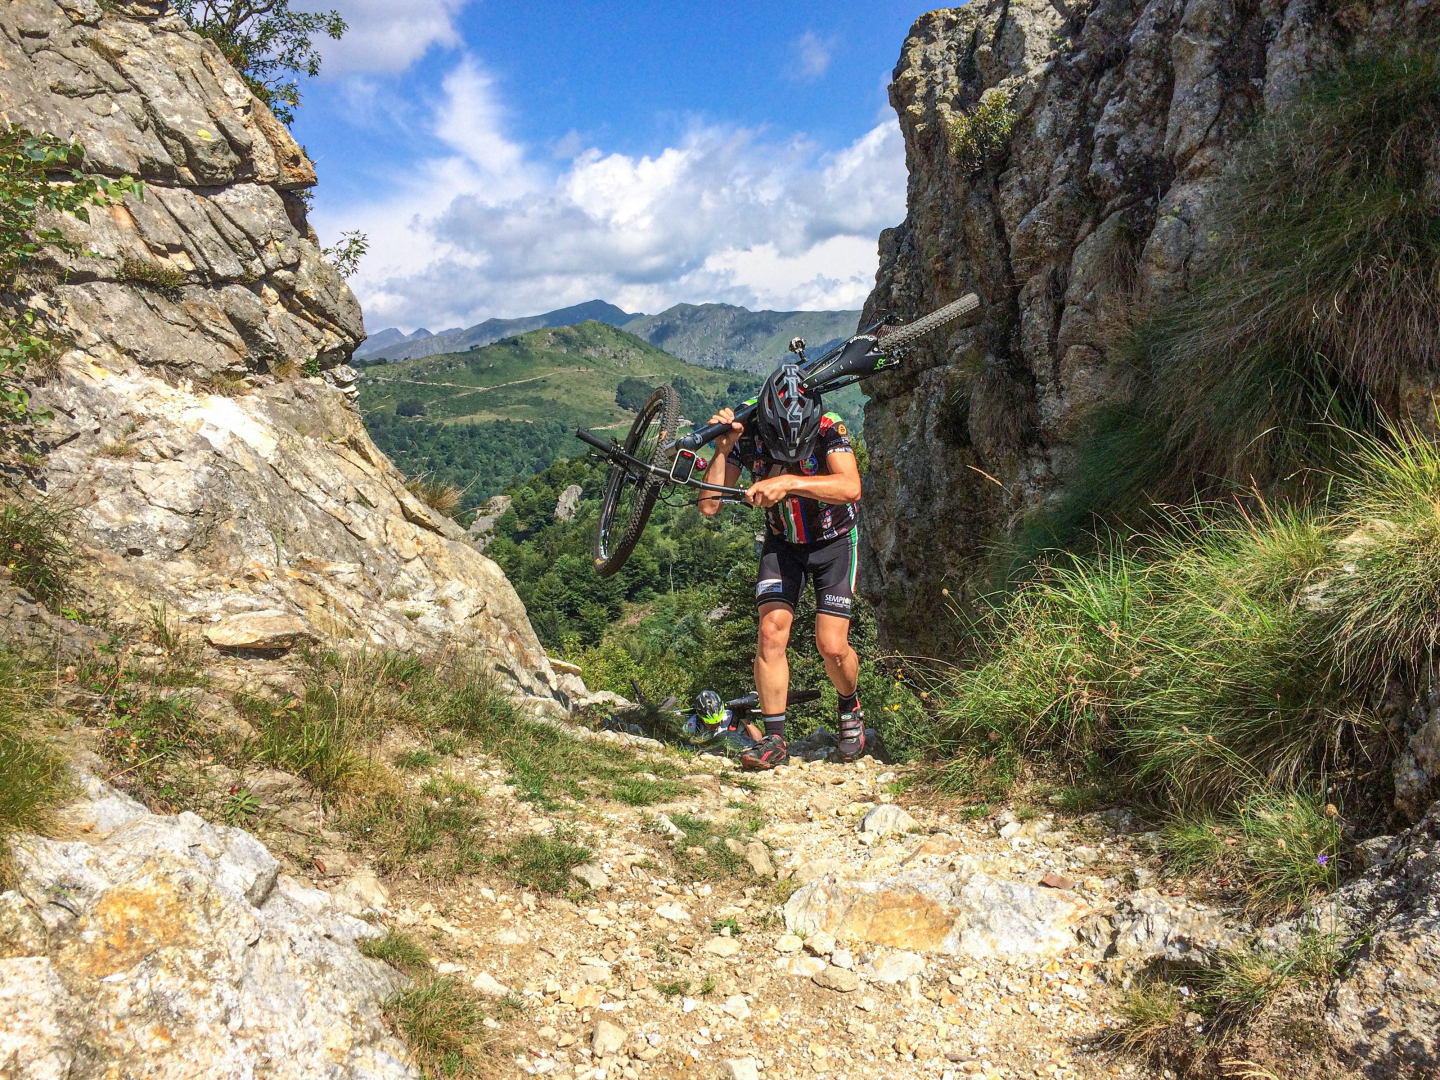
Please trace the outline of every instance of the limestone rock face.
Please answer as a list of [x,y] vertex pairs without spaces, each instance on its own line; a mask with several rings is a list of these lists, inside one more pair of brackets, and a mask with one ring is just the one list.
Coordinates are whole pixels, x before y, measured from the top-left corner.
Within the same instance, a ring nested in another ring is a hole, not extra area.
[[1339,892],[1334,905],[1338,914],[1364,944],[1330,998],[1327,1022],[1338,1044],[1367,1077],[1429,1076],[1440,1072],[1440,802],[1435,802],[1417,825],[1395,838],[1372,868]]
[[88,1075],[233,1076],[262,1072],[271,1077],[409,1078],[418,1076],[381,1016],[382,1003],[403,981],[390,967],[360,955],[355,942],[382,931],[338,909],[329,896],[278,874],[279,863],[244,830],[209,825],[195,815],[157,816],[91,778],[85,799],[66,814],[77,841],[21,837],[14,843],[18,887],[0,895],[0,1071],[29,1079]]
[[345,363],[365,333],[352,291],[323,256],[296,191],[315,183],[314,170],[297,144],[209,43],[189,30],[164,2],[100,5],[91,0],[17,0],[0,6],[0,114],[10,123],[83,144],[91,170],[144,179],[144,196],[92,211],[88,225],[68,216],[51,221],[77,244],[71,255],[50,248],[22,284],[31,305],[50,312],[74,340],[53,373],[32,372],[35,401],[55,414],[39,435],[51,447],[37,479],[55,501],[74,507],[90,605],[125,623],[148,621],[159,603],[188,630],[219,648],[275,653],[303,642],[422,649],[480,649],[516,691],[566,701],[516,595],[497,567],[478,553],[455,523],[419,502],[369,438],[353,405],[355,372]]
[[[910,176],[906,220],[880,238],[880,268],[861,325],[891,314],[910,319],[974,290],[987,302],[977,325],[927,339],[897,371],[867,381],[866,439],[871,455],[863,502],[861,589],[876,605],[885,645],[945,656],[947,621],[933,617],[944,587],[960,600],[1004,528],[1053,500],[1075,459],[1077,440],[1095,409],[1125,396],[1126,371],[1114,350],[1132,302],[1184,286],[1192,259],[1209,241],[1207,201],[1231,147],[1308,74],[1344,49],[1359,49],[1388,31],[1414,36],[1426,15],[1423,3],[1367,3],[1363,15],[1303,0],[1101,0],[1088,6],[1032,0],[981,0],[921,16],[905,42],[889,91],[904,135]],[[987,156],[953,152],[950,132],[974,113],[984,94],[1006,98],[1014,125]]]

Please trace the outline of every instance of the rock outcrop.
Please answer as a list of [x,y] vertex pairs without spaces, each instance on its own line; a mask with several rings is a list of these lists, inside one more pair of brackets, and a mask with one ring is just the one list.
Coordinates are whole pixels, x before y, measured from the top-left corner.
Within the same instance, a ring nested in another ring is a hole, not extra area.
[[1435,802],[1418,824],[1395,838],[1379,852],[1375,866],[1339,892],[1332,907],[1361,948],[1330,998],[1326,1020],[1339,1046],[1368,1079],[1440,1075],[1440,802]]
[[[872,461],[866,483],[861,586],[878,606],[883,640],[901,649],[943,649],[944,621],[933,618],[943,588],[961,598],[1008,525],[1051,502],[1075,461],[1077,439],[1096,409],[1126,396],[1126,367],[1114,352],[1129,304],[1185,285],[1193,256],[1209,243],[1208,200],[1232,146],[1312,70],[1389,32],[1414,36],[1429,8],[1416,2],[1334,7],[1303,0],[1267,0],[1248,6],[1225,0],[1098,0],[1090,5],[1041,0],[979,0],[962,8],[933,11],[914,23],[894,74],[890,95],[904,133],[910,177],[906,221],[881,235],[881,266],[861,324],[890,313],[910,318],[974,290],[987,301],[981,322],[917,348],[900,371],[869,381],[865,431]],[[972,129],[969,146],[954,138],[979,112],[990,118],[988,142]]]
[[356,373],[345,363],[364,336],[360,307],[307,225],[302,190],[315,183],[314,170],[299,146],[208,41],[189,31],[164,1],[100,5],[94,0],[17,0],[0,7],[0,116],[12,124],[82,144],[90,170],[144,180],[143,196],[92,210],[88,225],[68,216],[49,222],[75,243],[72,254],[49,249],[22,281],[26,303],[49,313],[74,341],[51,372],[31,371],[35,402],[55,415],[39,434],[50,450],[35,479],[52,501],[74,508],[89,603],[122,622],[147,622],[158,605],[217,648],[274,654],[303,642],[418,648],[469,647],[485,650],[517,690],[546,699],[565,698],[511,586],[452,521],[421,503],[369,438],[351,401]]
[[404,981],[390,967],[361,955],[355,943],[382,931],[345,911],[331,896],[279,874],[279,864],[259,842],[241,829],[212,826],[192,814],[158,816],[92,778],[86,778],[86,797],[63,814],[68,840],[22,837],[13,845],[19,885],[0,898],[0,1073],[31,1080],[118,1075],[162,1077],[224,1076],[410,1078],[419,1076],[382,1016],[382,1004]]

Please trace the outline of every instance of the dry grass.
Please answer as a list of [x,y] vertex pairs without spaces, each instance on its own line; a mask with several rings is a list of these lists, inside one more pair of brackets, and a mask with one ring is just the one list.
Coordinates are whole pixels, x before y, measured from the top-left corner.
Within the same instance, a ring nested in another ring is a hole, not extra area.
[[463,495],[462,491],[453,485],[440,481],[427,479],[422,476],[413,478],[407,482],[406,489],[413,495],[430,508],[446,516],[452,515],[459,506]]

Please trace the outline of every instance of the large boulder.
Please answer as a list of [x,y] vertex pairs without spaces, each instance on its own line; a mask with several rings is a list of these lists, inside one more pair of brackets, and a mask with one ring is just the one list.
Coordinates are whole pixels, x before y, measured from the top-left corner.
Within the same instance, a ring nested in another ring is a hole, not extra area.
[[156,815],[93,779],[85,778],[86,798],[63,814],[72,841],[23,836],[13,844],[18,886],[0,899],[0,1074],[28,1078],[98,1075],[169,1077],[263,1075],[276,1078],[418,1078],[382,1015],[383,1002],[404,983],[395,971],[360,954],[355,943],[382,931],[344,911],[330,896],[279,874],[279,864],[259,842],[241,829],[212,826],[192,814]]
[[82,143],[90,169],[144,179],[144,195],[91,211],[88,224],[68,215],[48,221],[74,243],[67,251],[48,247],[17,286],[31,306],[48,313],[73,342],[53,371],[32,371],[32,393],[55,417],[37,431],[48,453],[34,480],[54,501],[73,508],[87,606],[123,623],[149,624],[160,604],[179,629],[229,652],[273,655],[304,642],[420,650],[468,649],[483,655],[514,691],[564,704],[584,687],[560,687],[513,588],[456,524],[406,491],[405,479],[375,447],[353,405],[355,372],[346,362],[365,335],[359,304],[339,273],[325,259],[297,191],[316,182],[303,150],[209,42],[189,30],[167,3],[96,4],[95,0],[15,0],[0,6],[0,114],[5,122]]

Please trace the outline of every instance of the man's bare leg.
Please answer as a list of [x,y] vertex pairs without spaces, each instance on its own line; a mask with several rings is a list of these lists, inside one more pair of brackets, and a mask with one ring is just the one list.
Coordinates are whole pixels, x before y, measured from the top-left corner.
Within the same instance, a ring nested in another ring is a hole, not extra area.
[[843,697],[855,694],[858,680],[858,656],[848,640],[850,620],[842,617],[821,613],[816,617],[816,639],[818,650],[823,660],[828,677],[839,694]]
[[839,737],[838,747],[841,760],[846,762],[854,760],[867,752],[863,713],[855,696],[858,684],[858,656],[848,640],[849,619],[819,612],[816,622],[816,641],[828,675],[840,698]]
[[789,682],[787,650],[793,622],[793,611],[784,604],[770,604],[760,607],[759,636],[754,668],[755,682],[762,714],[778,715],[785,713]]
[[768,770],[789,762],[784,730],[789,678],[789,671],[786,651],[793,622],[793,612],[785,605],[772,603],[760,608],[759,638],[754,668],[755,678],[765,730],[763,739],[740,755],[740,762],[743,769]]

